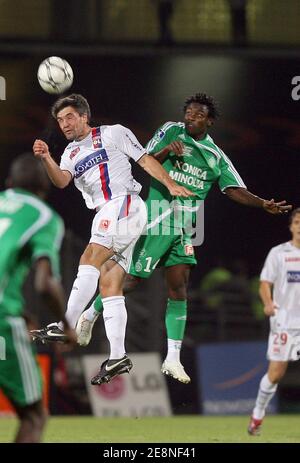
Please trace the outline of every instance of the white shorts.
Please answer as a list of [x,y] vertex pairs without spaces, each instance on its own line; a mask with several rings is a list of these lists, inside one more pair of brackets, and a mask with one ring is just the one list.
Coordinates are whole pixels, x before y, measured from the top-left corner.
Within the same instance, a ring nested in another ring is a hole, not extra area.
[[268,360],[275,361],[295,361],[300,359],[300,329],[285,329],[281,324],[277,323],[276,316],[272,316],[274,317],[270,317],[270,331],[268,343],[268,347],[267,356]]
[[93,221],[92,226],[90,243],[96,243],[109,249],[113,248],[115,255],[111,258],[119,263],[126,272],[128,271],[131,261],[134,246],[137,240],[145,229],[147,221],[147,212],[145,203],[137,194],[132,195],[121,196],[107,202],[96,214]]

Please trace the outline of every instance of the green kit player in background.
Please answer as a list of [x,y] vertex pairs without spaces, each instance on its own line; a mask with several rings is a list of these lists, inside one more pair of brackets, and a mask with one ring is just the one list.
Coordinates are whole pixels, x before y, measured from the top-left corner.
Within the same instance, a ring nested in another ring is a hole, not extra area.
[[[150,191],[146,202],[148,207],[148,234],[140,237],[135,247],[130,271],[125,283],[124,292],[132,290],[140,281],[150,276],[155,268],[161,266],[165,268],[165,275],[168,292],[168,299],[165,319],[168,342],[168,352],[161,371],[184,383],[190,383],[190,378],[186,373],[180,361],[180,352],[185,329],[187,314],[187,288],[191,267],[197,263],[191,240],[191,233],[184,225],[184,221],[177,222],[178,211],[184,211],[184,216],[195,216],[199,203],[205,199],[214,183],[218,183],[220,189],[231,199],[244,205],[258,207],[272,214],[280,214],[288,211],[292,206],[287,206],[285,201],[264,200],[249,192],[232,163],[222,150],[217,146],[207,132],[219,115],[214,99],[203,93],[199,93],[185,100],[184,109],[184,122],[168,122],[158,129],[147,145],[147,151],[158,160],[173,179],[180,184],[189,188],[196,196],[185,199],[172,197],[166,188],[155,180],[151,179]],[[76,330],[79,344],[87,345],[90,340],[93,324],[102,309],[101,300],[99,296],[90,308],[82,314],[78,321]],[[155,213],[158,207],[152,207],[158,201],[168,201],[169,207],[162,213]]]
[[[0,357],[0,387],[13,405],[20,420],[20,425],[15,438],[16,443],[39,442],[47,418],[42,405],[42,389],[41,376],[34,352],[30,343],[26,325],[22,315],[23,309],[22,286],[31,266],[35,266],[35,289],[43,298],[45,302],[57,317],[64,317],[64,293],[59,278],[59,252],[64,230],[63,220],[43,200],[49,188],[49,181],[40,162],[27,153],[21,155],[13,162],[7,182],[8,189],[0,193],[0,333],[3,350]],[[70,341],[75,342],[76,334],[67,328],[65,332]]]

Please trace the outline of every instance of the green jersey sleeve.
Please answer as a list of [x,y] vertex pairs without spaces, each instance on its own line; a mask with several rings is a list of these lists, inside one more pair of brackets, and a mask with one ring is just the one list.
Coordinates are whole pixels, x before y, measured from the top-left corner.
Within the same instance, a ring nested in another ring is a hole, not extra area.
[[178,123],[170,121],[167,122],[159,128],[149,142],[147,143],[146,148],[148,154],[152,154],[156,153],[167,146],[167,145],[176,140],[178,135],[182,132],[183,123]]
[[29,243],[32,253],[32,260],[36,260],[42,257],[48,257],[50,261],[53,274],[55,276],[58,278],[60,277],[60,251],[62,240],[64,233],[64,225],[62,220],[57,214],[53,212],[52,217],[49,221],[32,236]]
[[219,187],[223,193],[227,187],[237,187],[246,188],[245,184],[230,160],[223,151],[219,149],[221,156],[219,166],[221,173],[218,181]]

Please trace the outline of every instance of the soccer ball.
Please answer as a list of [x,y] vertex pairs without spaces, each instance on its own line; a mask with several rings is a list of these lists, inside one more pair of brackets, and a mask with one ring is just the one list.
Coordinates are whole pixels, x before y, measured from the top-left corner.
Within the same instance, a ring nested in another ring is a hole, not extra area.
[[39,83],[43,90],[49,93],[54,94],[58,94],[62,93],[68,89],[72,85],[73,81],[73,71],[69,63],[65,60],[59,57],[53,56],[47,58],[40,64],[38,69],[37,76]]

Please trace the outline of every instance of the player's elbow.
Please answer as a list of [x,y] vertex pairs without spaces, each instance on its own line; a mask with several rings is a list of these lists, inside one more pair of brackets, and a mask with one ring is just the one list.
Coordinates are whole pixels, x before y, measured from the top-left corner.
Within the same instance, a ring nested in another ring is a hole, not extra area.
[[37,293],[42,296],[49,293],[51,285],[51,281],[52,275],[51,266],[49,261],[48,258],[42,258],[37,261],[34,282],[34,288]]
[[70,182],[70,180],[64,177],[62,177],[62,178],[54,180],[53,179],[53,183],[57,188],[62,189],[66,188]]
[[238,187],[227,187],[224,192],[230,199],[236,200],[236,198],[239,198],[242,188]]
[[42,297],[49,295],[50,291],[50,287],[51,287],[50,283],[49,278],[45,276],[44,278],[36,278],[34,288],[35,286],[35,291]]
[[67,187],[68,183],[56,183],[54,184],[57,188],[62,189],[63,189]]
[[72,176],[70,172],[69,171],[61,170],[60,169],[59,173],[56,173],[51,176],[51,180],[54,185],[58,188],[63,189],[68,186],[72,179]]

